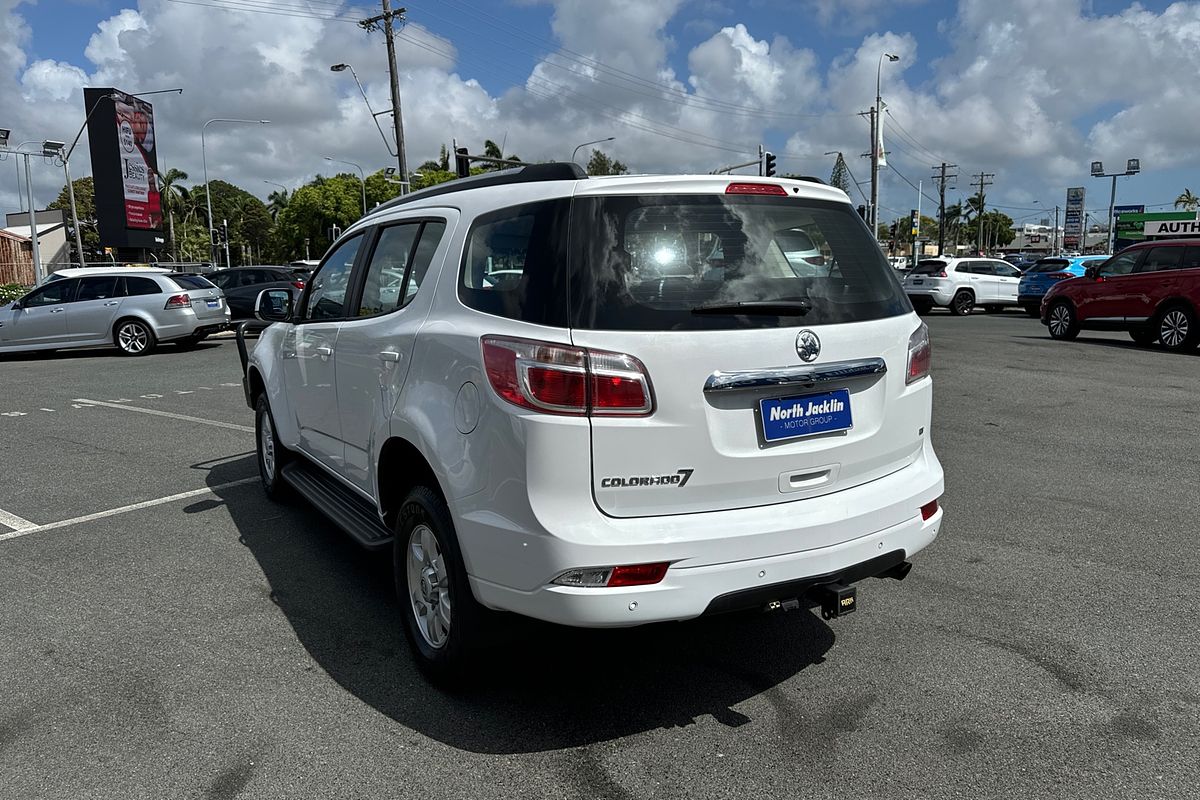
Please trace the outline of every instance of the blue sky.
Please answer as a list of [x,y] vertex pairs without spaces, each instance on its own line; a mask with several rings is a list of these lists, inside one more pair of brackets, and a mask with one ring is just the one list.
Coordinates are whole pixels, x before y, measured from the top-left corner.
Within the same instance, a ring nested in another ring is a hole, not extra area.
[[[866,178],[866,125],[853,114],[871,104],[877,55],[889,48],[905,55],[900,64],[884,66],[884,95],[894,113],[884,128],[893,166],[884,176],[884,217],[914,205],[917,180],[931,196],[928,179],[935,155],[959,164],[960,181],[951,198],[967,193],[965,173],[982,169],[999,173],[990,197],[1016,217],[1038,218],[1036,207],[1061,204],[1067,185],[1086,185],[1091,209],[1107,204],[1107,186],[1087,176],[1087,161],[1141,156],[1147,173],[1121,182],[1119,202],[1167,203],[1189,182],[1200,190],[1200,156],[1187,152],[1200,111],[1194,99],[1153,96],[1162,75],[1194,75],[1200,67],[1200,4],[1103,0],[782,0],[556,0],[414,0],[408,3],[411,41],[400,41],[411,162],[421,163],[454,134],[473,146],[484,137],[502,139],[525,158],[556,157],[562,142],[616,134],[610,151],[639,170],[706,170],[741,157],[730,151],[762,142],[780,154],[780,170],[827,176],[832,162],[823,152],[844,149],[859,180]],[[324,73],[329,61],[352,60],[378,108],[388,104],[380,44],[351,24],[311,17],[359,16],[376,3],[332,0],[274,0],[284,16],[229,11],[216,5],[263,5],[264,0],[0,0],[0,24],[19,17],[27,34],[15,38],[21,54],[0,77],[0,99],[42,125],[70,128],[81,104],[77,88],[103,81],[135,90],[165,79],[185,85],[185,102],[162,99],[157,106],[165,142],[194,176],[197,121],[241,107],[276,118],[267,143],[248,142],[244,160],[219,166],[256,184],[273,179],[292,186],[320,171],[310,151],[335,140],[351,158],[377,169],[387,161],[353,86]],[[581,54],[607,66],[594,80],[578,74]],[[184,51],[193,68],[172,72],[170,54]],[[14,187],[0,174],[0,206],[12,203]],[[673,81],[686,99],[651,97]],[[1114,63],[1111,53],[1146,52],[1128,64]],[[744,118],[741,107],[767,109],[767,116]],[[1123,40],[1134,32],[1159,50]],[[302,121],[303,99],[310,103],[312,122]],[[261,80],[262,98],[249,96]],[[88,56],[103,51],[103,65]]]

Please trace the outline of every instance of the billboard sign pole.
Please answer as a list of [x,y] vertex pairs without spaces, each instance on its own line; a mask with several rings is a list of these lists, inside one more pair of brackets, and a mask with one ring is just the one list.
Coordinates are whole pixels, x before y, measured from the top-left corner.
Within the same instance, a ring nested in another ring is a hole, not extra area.
[[1078,249],[1082,251],[1086,245],[1083,223],[1085,199],[1085,188],[1081,187],[1067,188],[1067,196],[1063,228],[1063,248],[1068,249]]

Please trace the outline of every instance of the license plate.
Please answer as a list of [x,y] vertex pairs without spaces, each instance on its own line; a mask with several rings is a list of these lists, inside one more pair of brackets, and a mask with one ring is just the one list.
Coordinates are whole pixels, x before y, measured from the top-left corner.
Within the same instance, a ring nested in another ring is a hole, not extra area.
[[220,308],[220,300],[207,300],[206,303],[208,308]]
[[921,279],[915,279],[910,282],[914,285],[921,285],[923,284],[923,280]]
[[765,442],[774,442],[795,438],[852,429],[852,421],[849,390],[839,389],[833,391],[785,398],[765,399],[760,401],[761,428]]

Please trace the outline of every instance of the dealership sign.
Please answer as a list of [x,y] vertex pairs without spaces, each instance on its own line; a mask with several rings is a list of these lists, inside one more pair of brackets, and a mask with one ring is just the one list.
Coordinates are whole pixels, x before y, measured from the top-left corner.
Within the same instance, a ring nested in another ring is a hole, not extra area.
[[1200,219],[1192,219],[1188,220],[1156,220],[1144,221],[1143,236],[1195,236],[1200,235]]
[[1085,187],[1073,187],[1067,189],[1067,196],[1063,231],[1064,235],[1063,240],[1064,247],[1071,248],[1079,248],[1084,229],[1083,219],[1084,213]]

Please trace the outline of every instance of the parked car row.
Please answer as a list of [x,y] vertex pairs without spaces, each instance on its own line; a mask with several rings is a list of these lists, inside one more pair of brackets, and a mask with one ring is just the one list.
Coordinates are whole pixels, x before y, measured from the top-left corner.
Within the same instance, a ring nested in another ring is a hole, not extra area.
[[921,314],[928,313],[934,306],[947,308],[955,315],[966,315],[978,306],[992,313],[1017,304],[1020,272],[1010,264],[1000,259],[940,257],[920,261],[916,268],[907,273],[902,281],[904,289],[916,311]]

